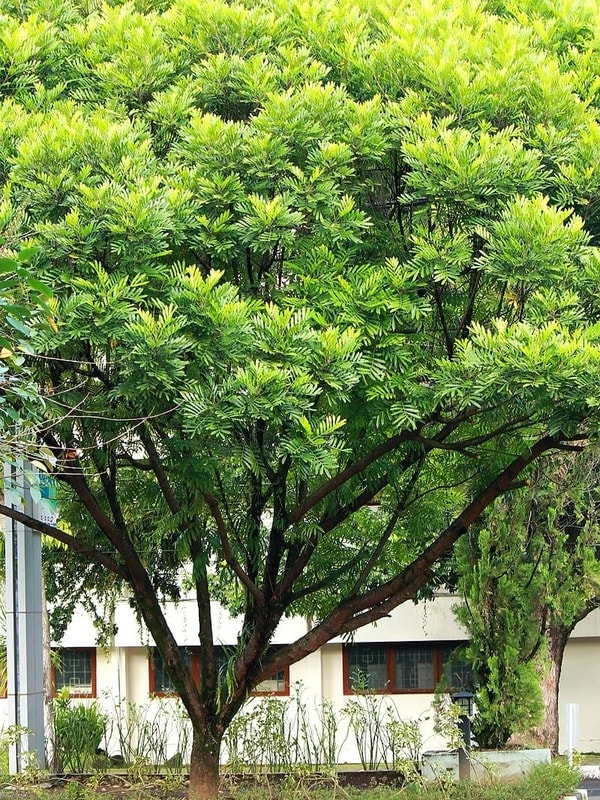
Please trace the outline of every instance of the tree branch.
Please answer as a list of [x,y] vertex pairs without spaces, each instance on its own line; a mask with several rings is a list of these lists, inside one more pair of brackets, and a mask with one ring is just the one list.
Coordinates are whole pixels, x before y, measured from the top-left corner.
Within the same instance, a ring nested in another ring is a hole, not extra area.
[[320,487],[295,508],[289,515],[287,522],[289,528],[298,522],[319,503],[352,478],[359,474],[384,455],[391,452],[402,444],[415,438],[415,432],[404,432],[391,437],[364,456],[348,466]]
[[246,573],[235,557],[232,550],[227,533],[226,527],[217,501],[215,497],[207,491],[203,491],[202,495],[209,508],[215,522],[226,562],[249,592],[256,600],[261,608],[265,603],[265,599],[263,594]]
[[177,514],[181,509],[181,505],[174,492],[170,484],[163,466],[160,457],[153,441],[146,428],[146,425],[142,425],[139,430],[140,438],[148,455],[149,460],[158,483],[169,508],[173,514]]
[[4,505],[0,503],[0,514],[21,523],[34,530],[50,537],[62,543],[79,554],[99,564],[126,581],[128,576],[124,567],[117,562],[109,555],[102,552],[54,526],[42,522],[23,513]]
[[347,596],[352,597],[356,595],[367,579],[377,562],[397,523],[400,513],[398,507],[390,518],[374,550],[358,578]]
[[344,600],[310,631],[295,642],[272,655],[266,661],[258,679],[261,679],[312,653],[335,636],[352,631],[386,616],[401,603],[413,597],[415,592],[425,586],[434,576],[432,568],[436,561],[449,550],[468,528],[496,498],[502,494],[506,489],[525,468],[543,453],[556,447],[561,437],[546,436],[537,441],[528,452],[517,457],[479,493],[455,520],[409,565],[396,576],[362,595]]

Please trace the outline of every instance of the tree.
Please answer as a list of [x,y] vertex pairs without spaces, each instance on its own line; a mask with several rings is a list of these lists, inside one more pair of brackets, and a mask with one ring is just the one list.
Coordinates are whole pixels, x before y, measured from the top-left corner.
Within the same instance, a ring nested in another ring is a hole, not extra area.
[[577,623],[598,606],[600,573],[596,556],[599,540],[598,517],[598,449],[594,447],[583,457],[557,456],[540,459],[532,473],[528,487],[515,493],[508,493],[490,508],[482,525],[470,531],[457,548],[457,559],[461,575],[458,585],[466,603],[456,611],[471,636],[467,653],[479,678],[478,713],[474,729],[481,746],[502,747],[515,734],[524,734],[557,752],[559,735],[559,683],[564,653],[568,638]]
[[[448,2],[383,4],[326,1],[307,5],[281,0],[197,3],[193,0],[92,4],[22,0],[4,3],[0,133],[1,226],[9,247],[22,240],[38,248],[35,267],[52,286],[58,331],[38,335],[39,356],[31,362],[48,410],[37,434],[47,450],[46,469],[61,485],[62,526],[55,529],[4,505],[0,511],[62,542],[114,580],[126,583],[182,698],[193,727],[190,792],[196,798],[216,797],[220,739],[253,686],[333,638],[381,618],[436,578],[436,564],[497,497],[521,484],[535,460],[548,451],[583,447],[597,420],[600,357],[597,284],[600,262],[595,246],[600,136],[589,56],[596,44],[585,11],[567,5],[545,15]],[[183,567],[197,596],[201,675],[196,685],[161,610],[161,597],[176,594]],[[209,601],[227,601],[244,622],[225,677],[217,669]],[[275,628],[285,616],[309,611],[315,622],[308,633],[282,649],[268,647]],[[562,24],[569,13],[582,25]]]
[[0,242],[0,454],[3,460],[13,458],[19,453],[24,456],[31,455],[31,431],[43,415],[44,405],[33,382],[31,372],[26,363],[26,355],[34,354],[33,341],[36,330],[56,328],[48,303],[51,299],[51,290],[33,275],[28,261],[32,254],[32,250],[19,250],[14,258],[3,251]]

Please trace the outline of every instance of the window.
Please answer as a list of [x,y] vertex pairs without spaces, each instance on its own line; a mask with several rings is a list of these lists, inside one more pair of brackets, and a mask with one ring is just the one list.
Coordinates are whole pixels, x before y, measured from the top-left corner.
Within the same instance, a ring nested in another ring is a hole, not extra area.
[[[287,668],[278,672],[255,687],[250,694],[253,696],[272,695],[289,695],[289,670]],[[231,649],[228,653],[228,648],[221,646],[217,648],[216,658],[217,662],[217,668],[221,676],[225,673],[231,652]]]
[[54,667],[54,685],[56,693],[66,688],[72,697],[96,697],[96,653],[95,649],[88,648],[86,649],[62,649],[57,651],[57,662]]
[[344,648],[344,690],[346,694],[358,691],[374,691],[379,693],[424,692],[432,693],[442,678],[449,689],[473,688],[472,673],[469,666],[461,659],[457,644],[402,643],[396,644],[351,645]]
[[289,695],[289,670],[287,669],[278,672],[271,677],[261,682],[252,690],[251,695],[278,695],[285,696]]
[[395,689],[402,691],[426,691],[435,686],[434,667],[434,650],[431,646],[423,645],[400,647],[395,648]]
[[[151,694],[161,696],[176,695],[177,693],[172,681],[171,677],[158,650],[153,647],[149,661],[150,666],[149,677],[149,686]],[[184,659],[194,672],[195,663],[193,663],[193,655],[191,650],[187,649],[183,649]]]
[[388,668],[386,647],[382,645],[374,645],[372,646],[356,646],[347,648],[348,660],[352,686],[357,689],[386,691],[388,681]]
[[[149,660],[149,686],[151,694],[162,696],[175,695],[176,691],[160,654],[157,649],[153,648]],[[250,695],[289,695],[289,668],[281,671],[270,678],[262,682],[252,691]],[[194,678],[198,683],[200,672],[200,653],[198,648],[185,648],[184,652],[187,663],[191,667]],[[217,669],[222,677],[227,667],[228,661],[227,649],[223,647],[217,647],[216,652]]]
[[469,663],[464,660],[464,645],[449,644],[442,646],[442,656],[444,684],[451,690],[456,691],[460,691],[464,690],[473,692],[475,689],[475,681],[472,668]]

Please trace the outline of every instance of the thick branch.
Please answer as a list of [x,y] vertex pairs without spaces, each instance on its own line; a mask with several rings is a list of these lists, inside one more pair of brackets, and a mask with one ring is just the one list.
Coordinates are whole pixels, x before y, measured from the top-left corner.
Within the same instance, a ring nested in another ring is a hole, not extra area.
[[23,513],[4,505],[0,504],[0,514],[19,522],[36,531],[63,543],[70,549],[102,566],[123,579],[127,580],[127,573],[124,567],[114,560],[110,555],[106,554],[53,526],[35,519]]
[[449,551],[454,544],[493,501],[505,491],[525,468],[543,453],[554,448],[561,440],[557,437],[546,436],[542,438],[526,453],[516,458],[489,484],[482,490],[453,522],[425,549],[421,555],[396,576],[362,595],[344,600],[310,631],[291,645],[272,655],[265,663],[259,680],[313,652],[337,635],[350,632],[384,617],[403,602],[411,598],[433,578],[433,566],[439,558]]
[[140,437],[148,455],[151,466],[166,502],[173,514],[177,514],[181,510],[181,506],[169,482],[161,460],[152,438],[144,425],[139,429]]
[[288,526],[292,526],[304,518],[316,505],[350,480],[362,472],[369,466],[388,453],[396,449],[402,444],[413,439],[415,435],[413,432],[404,432],[388,439],[375,448],[366,455],[348,466],[320,487],[294,509],[288,517]]

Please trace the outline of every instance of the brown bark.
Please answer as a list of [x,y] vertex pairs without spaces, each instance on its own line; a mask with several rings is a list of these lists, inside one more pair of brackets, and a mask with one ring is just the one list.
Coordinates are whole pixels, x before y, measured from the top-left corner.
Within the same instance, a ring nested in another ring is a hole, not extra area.
[[563,659],[565,649],[571,629],[556,623],[550,623],[547,628],[546,635],[547,644],[548,664],[541,681],[541,687],[544,705],[544,717],[541,724],[534,731],[535,742],[540,746],[550,748],[553,753],[557,753],[559,745],[559,685]]
[[544,718],[539,727],[534,730],[535,741],[541,746],[550,748],[553,753],[557,753],[559,746],[559,688],[564,654],[568,640],[576,625],[586,617],[589,613],[600,605],[600,597],[594,596],[588,600],[584,607],[571,621],[569,625],[565,625],[550,619],[546,626],[545,636],[547,643],[548,667],[542,678],[541,686],[544,704]]
[[199,729],[194,728],[190,764],[189,800],[217,800],[219,787],[219,757],[221,738],[213,731],[207,728]]

